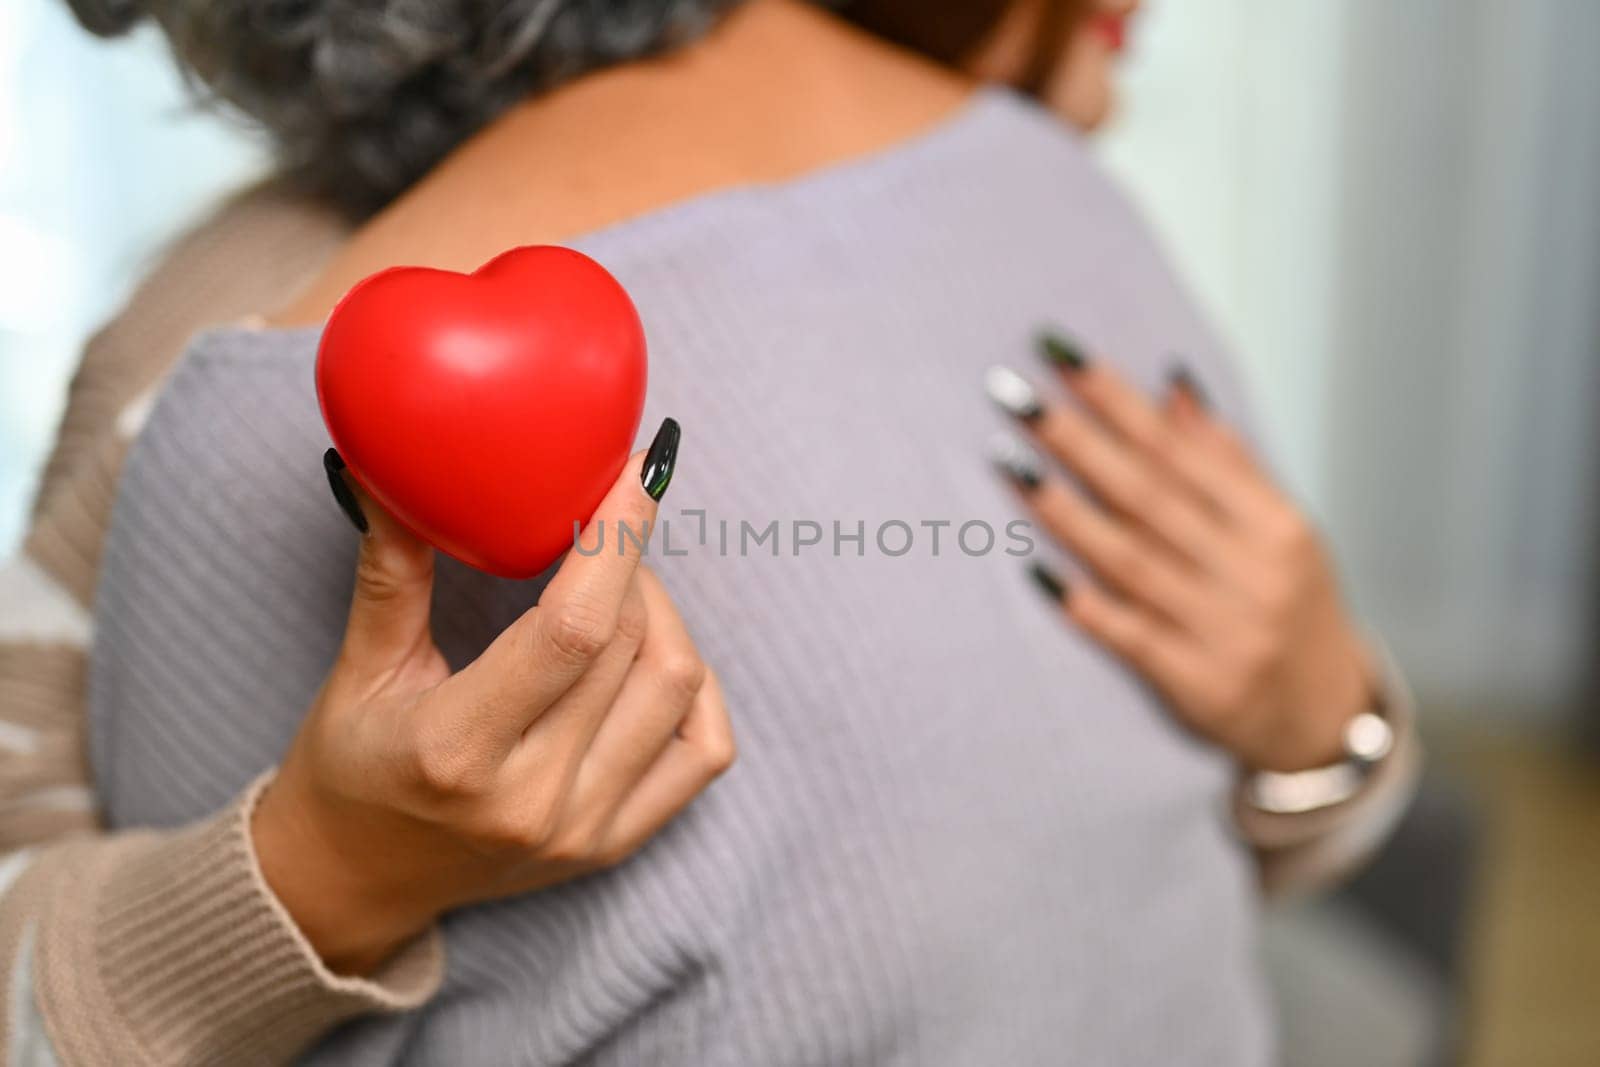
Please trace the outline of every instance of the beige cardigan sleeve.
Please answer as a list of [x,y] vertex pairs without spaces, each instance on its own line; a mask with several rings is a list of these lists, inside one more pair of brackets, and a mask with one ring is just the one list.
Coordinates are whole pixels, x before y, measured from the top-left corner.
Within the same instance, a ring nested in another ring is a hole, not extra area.
[[332,1026],[359,1013],[411,1008],[429,998],[441,979],[442,951],[435,935],[414,942],[371,979],[342,978],[327,971],[261,878],[250,843],[249,818],[263,779],[213,817],[176,831],[100,833],[85,752],[84,680],[91,632],[90,605],[118,473],[149,396],[193,332],[282,302],[343,236],[338,221],[268,185],[237,198],[169,250],[120,315],[90,342],[74,380],[57,442],[44,473],[24,547],[0,569],[0,1044],[7,1064],[116,1064],[283,1063]]
[[11,858],[20,869],[0,902],[0,957],[8,962],[5,1035],[9,1062],[22,1061],[18,1048],[47,1048],[59,1064],[132,1065],[285,1063],[331,1027],[361,1013],[408,1010],[426,1001],[440,984],[443,954],[435,931],[409,944],[371,978],[344,978],[328,971],[263,881],[250,844],[248,821],[262,779],[216,816],[176,831],[83,835]]

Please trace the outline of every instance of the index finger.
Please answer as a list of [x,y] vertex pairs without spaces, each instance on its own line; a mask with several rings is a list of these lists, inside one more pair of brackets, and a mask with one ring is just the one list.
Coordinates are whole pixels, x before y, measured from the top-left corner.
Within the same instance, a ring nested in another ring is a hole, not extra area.
[[511,624],[479,657],[452,681],[478,691],[472,703],[510,720],[520,719],[518,732],[578,681],[613,639],[620,611],[657,513],[658,502],[673,474],[681,431],[677,421],[666,418],[646,452],[634,453],[533,609]]
[[1058,369],[1065,385],[1099,421],[1106,425],[1121,441],[1173,478],[1181,487],[1233,516],[1248,512],[1253,502],[1247,489],[1230,466],[1219,467],[1206,455],[1187,445],[1158,407],[1106,362],[1086,357],[1074,346],[1069,346],[1075,357],[1069,361],[1053,354],[1066,343],[1046,334],[1040,345],[1048,361]]
[[646,452],[635,454],[590,519],[540,599],[540,608],[570,606],[586,613],[614,615],[628,589],[657,514],[659,500],[668,487],[675,465],[682,430],[674,418],[665,418]]
[[1048,331],[1040,336],[1038,344],[1043,358],[1058,371],[1063,383],[1118,435],[1141,452],[1159,455],[1168,441],[1169,432],[1166,421],[1152,405],[1114,370],[1097,359],[1092,359],[1077,345]]

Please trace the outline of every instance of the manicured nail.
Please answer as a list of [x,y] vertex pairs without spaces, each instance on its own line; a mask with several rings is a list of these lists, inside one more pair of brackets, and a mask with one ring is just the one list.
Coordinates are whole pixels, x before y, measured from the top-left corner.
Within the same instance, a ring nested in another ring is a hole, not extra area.
[[1013,435],[1008,433],[998,433],[990,442],[990,457],[996,468],[1018,488],[1026,492],[1034,490],[1042,483],[1043,475],[1041,465],[1036,454]]
[[1029,564],[1028,570],[1033,581],[1043,594],[1058,603],[1065,604],[1070,594],[1066,582],[1047,566],[1036,561]]
[[681,433],[680,427],[676,420],[669,417],[664,419],[647,452],[641,474],[641,483],[647,494],[655,501],[659,501],[668,488],[675,466]]
[[1034,387],[1022,376],[1009,368],[1001,366],[992,366],[985,374],[985,390],[991,400],[1010,415],[1024,421],[1032,421],[1043,415],[1043,406]]
[[1041,357],[1048,363],[1064,371],[1077,372],[1086,368],[1089,364],[1089,359],[1079,344],[1064,336],[1051,331],[1045,331],[1038,336],[1038,346]]
[[370,527],[358,501],[346,480],[344,473],[346,465],[336,449],[329,447],[322,458],[332,493],[338,506],[348,519],[363,536],[369,533]]
[[1202,409],[1210,409],[1210,400],[1208,394],[1185,363],[1179,362],[1172,367],[1168,375],[1169,386],[1174,390],[1184,392]]

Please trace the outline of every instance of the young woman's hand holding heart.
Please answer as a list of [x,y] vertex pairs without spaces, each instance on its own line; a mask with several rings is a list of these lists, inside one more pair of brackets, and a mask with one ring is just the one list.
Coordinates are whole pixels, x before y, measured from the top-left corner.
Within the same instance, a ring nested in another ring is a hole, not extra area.
[[619,524],[638,534],[652,522],[676,452],[677,425],[668,420],[648,454],[634,455],[592,519],[583,544],[603,536],[605,549],[591,556],[570,552],[537,605],[501,634],[471,666],[451,675],[429,632],[434,553],[366,498],[357,504],[365,532],[343,649],[253,819],[254,840],[266,881],[331,968],[348,973],[367,972],[451,907],[557,884],[630,855],[731,764],[734,752],[729,720],[716,677],[706,669],[661,583],[640,565],[637,539],[617,536]]
[[1183,373],[1175,374],[1165,403],[1154,405],[1104,364],[1086,360],[1070,342],[1047,336],[1041,348],[1075,403],[1046,401],[1027,381],[1005,367],[991,370],[987,384],[991,396],[1023,425],[1038,447],[1076,477],[1077,486],[1052,471],[1018,441],[1001,444],[996,462],[1018,487],[1046,530],[1085,564],[1095,580],[1067,583],[1041,564],[1034,564],[1034,577],[1076,623],[1155,685],[1189,727],[1224,747],[1252,770],[1293,771],[1331,764],[1343,758],[1343,729],[1373,703],[1375,672],[1358,628],[1343,606],[1329,557],[1310,523],[1261,469],[1237,435],[1209,414],[1196,385]]

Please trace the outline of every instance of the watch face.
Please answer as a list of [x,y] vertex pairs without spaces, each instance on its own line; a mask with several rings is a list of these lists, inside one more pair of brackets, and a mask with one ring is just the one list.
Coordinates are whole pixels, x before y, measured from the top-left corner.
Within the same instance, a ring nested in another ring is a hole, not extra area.
[[1383,718],[1374,712],[1364,712],[1351,721],[1346,727],[1344,733],[1345,750],[1351,759],[1367,764],[1378,762],[1390,751],[1394,742],[1393,730]]

